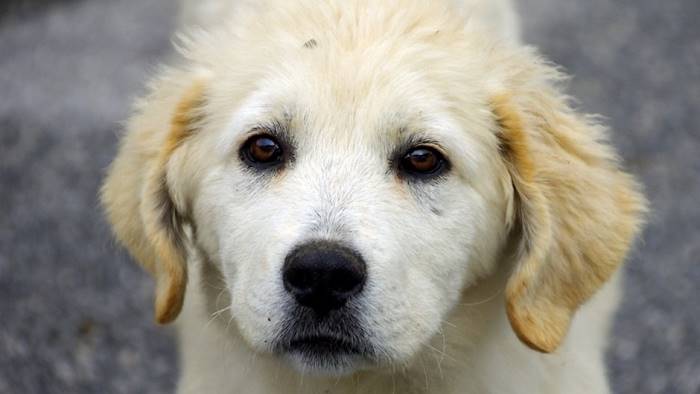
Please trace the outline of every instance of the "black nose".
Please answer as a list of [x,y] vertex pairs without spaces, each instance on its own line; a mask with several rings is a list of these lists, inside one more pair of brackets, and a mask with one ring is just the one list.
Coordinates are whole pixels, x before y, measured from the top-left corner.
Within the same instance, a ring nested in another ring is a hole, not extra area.
[[366,265],[360,254],[349,248],[334,242],[326,241],[315,241],[300,246],[295,249],[286,257],[283,269],[283,282],[286,290],[292,294],[299,304],[313,309],[316,313],[323,314],[341,307],[346,303],[349,298],[361,291],[366,279]]

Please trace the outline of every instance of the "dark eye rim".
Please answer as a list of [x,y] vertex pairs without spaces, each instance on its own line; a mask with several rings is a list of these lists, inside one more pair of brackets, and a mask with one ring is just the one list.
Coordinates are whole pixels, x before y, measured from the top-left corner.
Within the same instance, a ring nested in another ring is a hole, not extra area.
[[[445,174],[450,168],[450,163],[441,149],[433,145],[427,144],[416,144],[404,150],[401,155],[397,158],[399,174],[410,178],[425,180],[429,180],[437,178]],[[405,165],[405,161],[412,152],[417,150],[426,150],[434,154],[437,160],[437,165],[429,171],[422,171],[409,168]]]
[[[239,151],[240,159],[249,167],[259,170],[278,169],[284,165],[286,160],[286,150],[284,144],[274,134],[261,130],[260,131],[249,136],[243,143]],[[250,150],[251,147],[254,142],[262,138],[267,138],[275,142],[279,151],[276,155],[274,160],[266,161],[260,161],[253,157]]]

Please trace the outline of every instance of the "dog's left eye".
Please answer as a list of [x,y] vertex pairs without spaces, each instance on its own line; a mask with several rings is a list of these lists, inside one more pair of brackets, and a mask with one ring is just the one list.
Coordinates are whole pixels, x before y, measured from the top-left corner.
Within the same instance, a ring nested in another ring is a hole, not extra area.
[[439,175],[446,168],[446,160],[442,154],[434,148],[427,146],[418,146],[407,151],[401,160],[400,165],[401,171],[413,176],[427,177]]

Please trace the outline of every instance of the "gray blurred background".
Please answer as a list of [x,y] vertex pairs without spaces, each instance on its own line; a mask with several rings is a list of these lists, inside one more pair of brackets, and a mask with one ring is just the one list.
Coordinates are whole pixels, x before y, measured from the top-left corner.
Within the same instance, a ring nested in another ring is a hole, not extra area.
[[[131,99],[142,92],[144,80],[170,52],[169,35],[174,26],[175,5],[172,0],[69,0],[36,1],[0,0],[0,393],[167,393],[173,390],[178,368],[172,332],[152,324],[151,281],[111,240],[95,196],[104,170],[114,155],[120,124],[127,116]],[[615,393],[700,393],[700,127],[700,0],[519,0],[526,40],[575,76],[570,88],[584,110],[605,115],[614,130],[613,140],[626,160],[627,167],[642,178],[653,208],[650,224],[628,264],[625,300],[618,317],[608,359]]]

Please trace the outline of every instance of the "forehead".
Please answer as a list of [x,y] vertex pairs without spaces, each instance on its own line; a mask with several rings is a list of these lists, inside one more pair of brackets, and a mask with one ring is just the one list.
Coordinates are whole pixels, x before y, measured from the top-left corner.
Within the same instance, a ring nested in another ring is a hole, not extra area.
[[[474,40],[454,22],[438,18],[432,10],[417,10],[417,17],[402,11],[399,19],[384,5],[376,5],[380,20],[354,15],[355,10],[336,5],[339,20],[329,20],[323,9],[328,5],[319,4],[311,10],[302,10],[310,14],[292,24],[267,13],[247,28],[244,20],[239,33],[222,32],[206,46],[210,51],[200,53],[215,76],[211,97],[211,114],[219,119],[227,133],[243,134],[261,122],[289,122],[293,133],[315,139],[330,137],[338,142],[380,138],[392,140],[419,133],[442,138],[467,140],[476,145],[495,144],[492,131],[492,115],[488,107],[488,87],[493,85],[482,43]],[[293,15],[298,9],[285,10],[285,15]],[[268,19],[277,23],[265,24]]]
[[[484,129],[491,117],[487,104],[488,100],[483,81],[476,77],[479,73],[466,70],[454,71],[458,66],[443,67],[447,61],[457,63],[453,58],[431,67],[418,59],[406,56],[395,59],[385,54],[373,53],[377,49],[369,48],[361,53],[345,52],[323,48],[320,42],[313,48],[305,48],[302,42],[296,54],[281,56],[273,64],[266,65],[266,72],[251,78],[243,78],[249,82],[249,88],[235,101],[234,89],[225,89],[217,95],[226,97],[225,103],[219,106],[221,112],[232,114],[231,123],[252,128],[256,122],[277,122],[288,123],[292,132],[324,136],[365,138],[379,133],[388,136],[397,136],[401,134],[453,132],[468,129],[472,134]],[[220,85],[225,86],[237,83],[232,81]],[[438,63],[437,55],[433,53],[433,59]],[[225,75],[224,79],[235,79]]]

